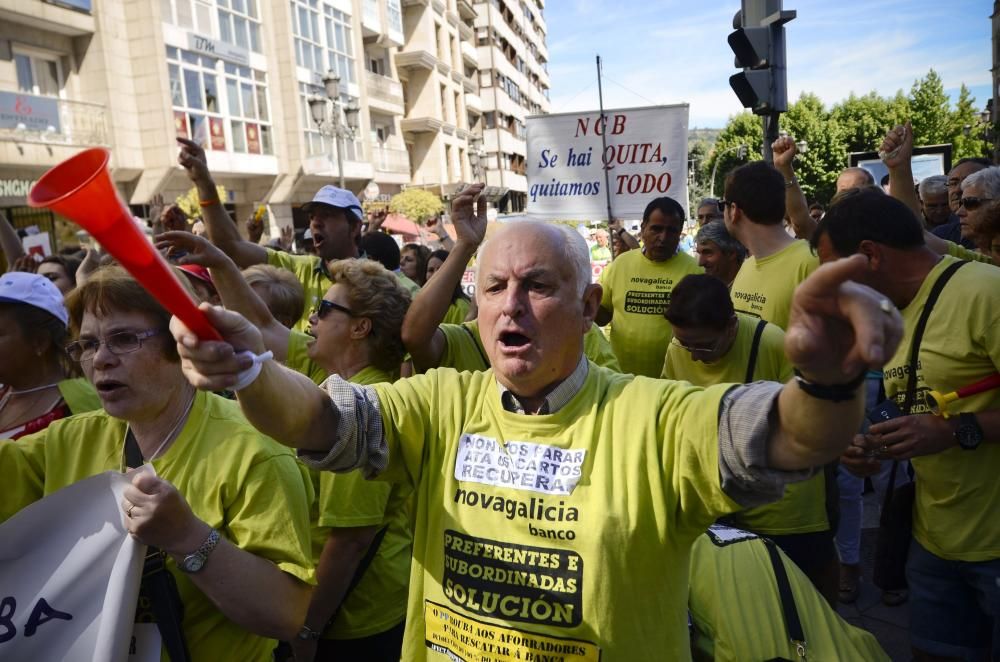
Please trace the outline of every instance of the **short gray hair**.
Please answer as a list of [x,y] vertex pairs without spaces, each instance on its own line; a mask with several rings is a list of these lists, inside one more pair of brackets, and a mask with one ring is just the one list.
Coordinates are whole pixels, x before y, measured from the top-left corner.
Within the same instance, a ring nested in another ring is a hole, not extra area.
[[[510,226],[529,226],[557,231],[563,235],[564,241],[562,245],[563,257],[573,270],[573,279],[577,287],[578,294],[582,296],[592,279],[592,270],[590,258],[590,249],[585,239],[574,229],[566,225],[533,221],[517,221],[510,223]],[[476,269],[477,295],[482,256],[492,239],[486,239],[479,248]]]
[[964,179],[961,184],[963,190],[970,185],[978,185],[983,191],[984,196],[995,199],[1000,198],[1000,167],[992,166],[973,173]]
[[933,175],[926,177],[919,182],[918,189],[920,198],[923,199],[928,195],[942,195],[947,194],[947,184],[948,178],[944,175]]
[[696,245],[705,242],[710,242],[716,244],[722,252],[727,253],[736,254],[744,258],[746,257],[746,250],[744,246],[729,233],[723,221],[712,221],[701,227],[696,236],[695,241]]

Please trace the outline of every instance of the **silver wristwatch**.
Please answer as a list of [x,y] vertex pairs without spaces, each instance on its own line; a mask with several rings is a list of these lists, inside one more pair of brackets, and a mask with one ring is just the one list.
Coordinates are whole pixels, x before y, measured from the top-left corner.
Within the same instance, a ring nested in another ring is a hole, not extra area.
[[220,535],[217,530],[212,529],[209,535],[199,548],[194,552],[185,556],[178,564],[178,567],[185,572],[190,573],[196,573],[200,571],[206,562],[209,555],[214,549],[220,540]]

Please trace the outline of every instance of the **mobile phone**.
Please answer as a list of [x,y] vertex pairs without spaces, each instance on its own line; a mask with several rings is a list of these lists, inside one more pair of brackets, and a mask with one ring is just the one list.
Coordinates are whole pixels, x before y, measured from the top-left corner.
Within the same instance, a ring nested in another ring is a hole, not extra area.
[[869,421],[873,424],[884,422],[904,415],[896,403],[892,400],[886,399],[873,407],[867,412],[866,416]]

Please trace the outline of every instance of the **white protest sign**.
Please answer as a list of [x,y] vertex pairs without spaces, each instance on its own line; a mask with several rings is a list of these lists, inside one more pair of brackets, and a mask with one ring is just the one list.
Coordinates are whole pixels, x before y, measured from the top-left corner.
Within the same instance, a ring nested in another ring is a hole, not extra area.
[[[605,121],[601,122],[599,111],[527,117],[527,154],[528,216],[555,220],[587,220],[606,219],[608,215],[606,191],[611,190],[611,216],[624,219],[638,219],[649,202],[656,197],[669,196],[687,208],[687,155],[688,105],[675,105],[605,111]],[[605,171],[609,177],[606,188]],[[607,146],[602,146],[602,134]]]
[[146,548],[131,537],[123,526],[121,504],[129,478],[117,472],[106,472],[72,484],[23,509],[0,526],[0,660],[126,661]]

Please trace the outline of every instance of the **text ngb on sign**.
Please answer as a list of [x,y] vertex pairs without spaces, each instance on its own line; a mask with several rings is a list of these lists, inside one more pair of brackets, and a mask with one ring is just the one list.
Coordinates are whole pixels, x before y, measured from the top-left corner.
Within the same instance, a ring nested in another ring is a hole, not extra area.
[[642,212],[651,199],[665,195],[672,197],[687,209],[687,156],[688,104],[612,110],[606,110],[603,123],[599,111],[531,116],[527,118],[527,161],[528,215],[542,218],[576,220],[594,220],[607,218],[605,174],[607,170],[613,217],[627,219],[641,218]]

